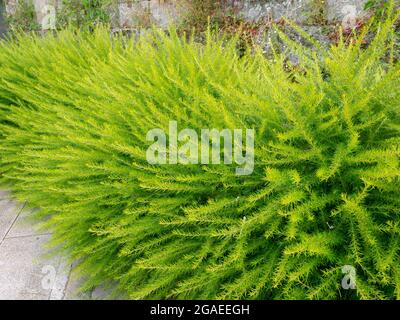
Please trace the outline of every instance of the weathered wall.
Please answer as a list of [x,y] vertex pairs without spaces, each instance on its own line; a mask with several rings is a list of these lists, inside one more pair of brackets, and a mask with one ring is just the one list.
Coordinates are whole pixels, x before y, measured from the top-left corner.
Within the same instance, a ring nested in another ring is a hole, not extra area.
[[[367,14],[363,9],[367,0],[241,0],[230,0],[230,2],[238,10],[238,14],[246,20],[253,22],[260,22],[277,21],[285,17],[301,25],[304,30],[322,43],[328,44],[331,42],[330,35],[338,23],[344,26],[351,27],[355,25],[358,18],[362,18]],[[155,22],[162,26],[167,26],[170,21],[179,21],[179,15],[182,14],[182,6],[179,6],[181,0],[138,0],[136,4],[132,6],[127,5],[127,2],[121,2],[119,10],[119,23],[114,24],[119,27],[128,27],[138,20],[137,13],[146,10],[150,13]],[[317,7],[322,8],[322,14],[316,11]],[[269,43],[263,38],[259,40],[264,43]]]
[[325,9],[325,17],[328,23],[332,23],[341,22],[349,10],[349,6],[353,6],[358,17],[365,14],[363,8],[366,0],[277,0],[261,1],[239,1],[245,3],[243,11],[244,16],[251,20],[262,18],[266,16],[270,16],[274,19],[278,19],[284,16],[299,23],[308,23],[311,17],[313,8],[319,1]]
[[5,6],[4,6],[2,1],[0,1],[0,37],[2,37],[4,33],[5,35],[6,29],[6,23],[4,17]]
[[[363,8],[366,0],[241,0],[232,0],[231,2],[237,7],[241,16],[250,21],[255,21],[267,18],[278,20],[284,16],[299,23],[309,24],[314,4],[320,2],[324,6],[325,12],[325,18],[328,23],[333,23],[342,22],[345,17],[352,14],[359,17],[365,14]],[[167,25],[169,21],[179,20],[179,0],[136,0],[134,5],[130,5],[131,1],[121,1],[120,5],[120,21],[123,26],[131,17],[131,23],[138,11],[149,10],[154,19],[159,25],[163,26]]]
[[[239,14],[244,18],[250,21],[260,21],[260,19],[267,19],[278,20],[284,16],[305,26],[305,28],[318,37],[322,36],[321,27],[316,21],[313,21],[313,9],[318,2],[324,9],[324,17],[318,17],[330,24],[341,23],[346,20],[349,23],[353,22],[356,17],[362,16],[366,13],[362,9],[366,0],[241,0],[231,0],[239,9]],[[118,6],[112,10],[113,14],[112,22],[115,28],[131,28],[136,26],[149,24],[154,22],[163,27],[167,26],[170,22],[179,20],[181,11],[180,0],[132,0],[130,1],[120,1]],[[48,10],[44,9],[46,5],[53,5],[59,8],[61,0],[30,0],[34,2],[39,24],[42,24],[45,15],[48,14]],[[7,13],[12,13],[18,0],[6,0],[7,8]]]

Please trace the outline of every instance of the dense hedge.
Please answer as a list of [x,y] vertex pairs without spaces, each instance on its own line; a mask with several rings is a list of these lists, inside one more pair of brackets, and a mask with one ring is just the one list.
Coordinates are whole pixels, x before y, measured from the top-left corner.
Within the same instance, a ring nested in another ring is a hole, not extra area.
[[[285,39],[301,58],[300,66],[291,66],[283,54],[267,61],[260,51],[238,58],[234,42],[215,39],[210,34],[205,45],[179,39],[172,29],[168,35],[154,31],[137,42],[121,38],[111,39],[107,31],[99,29],[93,34],[65,31],[42,38],[23,36],[11,42],[1,42],[0,51],[0,183],[32,207],[41,208],[35,215],[42,227],[54,231],[53,245],[64,248],[73,259],[79,259],[79,268],[87,279],[86,289],[107,282],[117,283],[119,292],[131,298],[244,298],[259,299],[400,298],[400,227],[399,223],[400,89],[399,64],[381,61],[390,52],[392,21],[387,20],[368,49],[361,50],[362,38],[348,46],[341,44],[325,52],[314,42],[315,50],[306,49]],[[150,165],[146,160],[146,133],[153,128],[168,129],[169,120],[177,120],[179,128],[253,128],[255,132],[255,169],[250,176],[236,176],[235,165]],[[355,266],[357,291],[341,289],[342,267],[346,265]]]

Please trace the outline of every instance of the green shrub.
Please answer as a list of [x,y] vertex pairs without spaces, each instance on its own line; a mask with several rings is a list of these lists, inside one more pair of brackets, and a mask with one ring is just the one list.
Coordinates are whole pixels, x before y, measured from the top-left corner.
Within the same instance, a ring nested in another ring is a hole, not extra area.
[[106,23],[110,23],[109,8],[110,4],[112,4],[117,1],[111,0],[63,0],[61,8],[58,13],[57,18],[57,24],[58,28],[64,28],[68,26],[72,26],[83,29],[92,30],[99,24]]
[[[238,58],[235,42],[209,36],[204,46],[180,39],[172,29],[168,35],[155,31],[138,40],[110,39],[107,31],[99,29],[93,34],[65,32],[43,38],[21,37],[18,42],[2,42],[0,49],[0,182],[19,198],[40,209],[36,214],[41,226],[54,232],[52,244],[80,261],[79,268],[88,279],[85,289],[107,282],[117,282],[119,291],[133,299],[161,298],[284,299],[400,299],[400,268],[398,263],[400,246],[399,206],[400,165],[399,63],[381,64],[381,58],[389,49],[393,18],[382,24],[374,41],[365,51],[361,51],[362,38],[348,46],[342,43],[326,52],[303,48],[287,39],[288,45],[301,56],[301,65],[289,66],[284,54],[267,61],[261,51]],[[153,128],[168,130],[169,120],[177,120],[179,128],[255,128],[255,170],[250,176],[235,176],[235,165],[149,165],[146,160],[146,133]],[[357,291],[341,289],[342,267],[346,265],[355,266]]]

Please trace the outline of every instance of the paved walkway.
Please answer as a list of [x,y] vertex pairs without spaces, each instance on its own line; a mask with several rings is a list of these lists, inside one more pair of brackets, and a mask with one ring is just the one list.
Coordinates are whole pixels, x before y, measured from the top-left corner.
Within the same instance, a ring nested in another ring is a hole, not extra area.
[[33,211],[26,208],[24,204],[17,203],[11,200],[8,193],[0,190],[0,300],[9,300],[13,299],[24,300],[40,300],[101,299],[101,290],[96,290],[89,294],[78,293],[79,280],[76,280],[71,272],[71,265],[67,264],[62,257],[57,257],[49,258],[45,256],[47,252],[44,246],[52,234],[46,233],[37,233],[33,228],[28,218]]

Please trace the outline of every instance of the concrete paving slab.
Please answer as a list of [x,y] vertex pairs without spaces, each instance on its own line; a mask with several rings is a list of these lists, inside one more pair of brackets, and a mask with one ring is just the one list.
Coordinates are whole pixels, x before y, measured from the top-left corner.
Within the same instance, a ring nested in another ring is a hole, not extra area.
[[10,196],[9,192],[4,190],[0,190],[0,201],[3,200],[8,200]]
[[84,279],[78,276],[72,271],[70,275],[68,283],[66,289],[65,294],[63,299],[66,300],[90,300],[91,298],[91,292],[82,292],[81,289],[80,289],[84,281]]
[[[27,300],[87,300],[91,299],[92,292],[81,292],[80,288],[83,280],[77,276],[71,274],[72,267],[61,254],[52,258],[45,258],[46,250],[44,246],[51,236],[50,234],[39,234],[31,218],[33,211],[11,199],[10,193],[0,189],[0,299],[12,300],[16,299]],[[99,288],[94,294],[94,299],[101,299],[105,293]]]
[[14,222],[17,218],[19,214],[23,207],[23,205],[10,200],[1,200],[0,203],[0,245],[12,226]]
[[23,237],[35,235],[40,235],[40,234],[36,229],[33,221],[32,220],[32,215],[34,212],[34,210],[24,207],[19,214],[17,218],[13,224],[7,235],[7,238],[14,237]]
[[47,253],[42,247],[49,239],[51,235],[41,235],[39,236],[33,236],[10,238],[4,239],[0,246],[0,299],[11,300],[41,300],[53,298],[61,299],[67,282],[67,277],[62,272],[59,276],[61,261],[59,257],[44,260],[43,255]]

